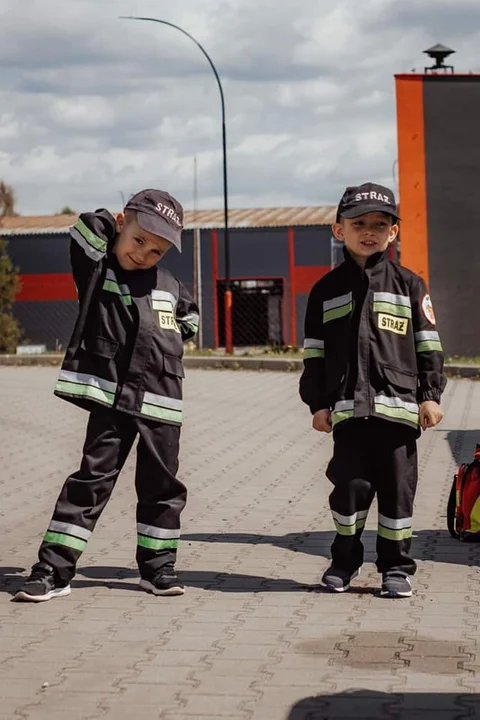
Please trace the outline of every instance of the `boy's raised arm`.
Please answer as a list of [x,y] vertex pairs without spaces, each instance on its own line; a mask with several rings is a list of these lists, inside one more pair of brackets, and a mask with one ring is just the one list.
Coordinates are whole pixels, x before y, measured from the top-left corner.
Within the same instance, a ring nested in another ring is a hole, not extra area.
[[101,210],[94,213],[84,213],[80,215],[78,220],[70,229],[71,242],[70,247],[70,256],[72,271],[79,295],[81,298],[92,272],[98,264],[112,247],[116,234],[115,220],[108,210]]

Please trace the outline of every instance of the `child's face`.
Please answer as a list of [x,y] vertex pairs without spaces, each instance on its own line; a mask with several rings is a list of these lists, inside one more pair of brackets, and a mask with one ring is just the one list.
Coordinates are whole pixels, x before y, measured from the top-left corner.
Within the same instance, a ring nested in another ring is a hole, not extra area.
[[393,217],[383,212],[373,212],[354,218],[342,218],[340,222],[333,225],[332,230],[337,240],[344,242],[348,250],[355,260],[363,267],[369,257],[376,253],[385,251],[391,242],[395,240],[399,229],[397,224],[392,224]]
[[116,224],[118,236],[114,248],[114,252],[121,267],[126,271],[147,270],[155,266],[170,248],[172,244],[167,240],[142,229],[138,223],[135,214],[127,216],[122,213],[117,216]]

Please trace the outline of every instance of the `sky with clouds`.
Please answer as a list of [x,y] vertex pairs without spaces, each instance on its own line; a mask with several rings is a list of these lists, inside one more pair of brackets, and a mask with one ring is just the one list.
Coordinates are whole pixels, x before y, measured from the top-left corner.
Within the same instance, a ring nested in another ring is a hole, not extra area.
[[335,204],[345,185],[370,180],[394,185],[396,142],[394,73],[422,71],[429,60],[421,51],[440,41],[458,51],[451,59],[458,72],[480,72],[480,2],[474,0],[216,0],[17,0],[0,0],[0,177],[16,188],[18,210],[23,214],[51,214],[68,204],[79,212],[101,206],[119,210],[123,198],[145,186],[167,189],[189,208],[193,208],[196,159],[199,208],[221,208],[223,202],[220,98],[214,75],[198,48],[178,31],[158,24],[118,19],[122,14],[155,17],[180,25],[203,45],[215,63],[224,87],[227,121],[229,200],[231,207],[250,207]]

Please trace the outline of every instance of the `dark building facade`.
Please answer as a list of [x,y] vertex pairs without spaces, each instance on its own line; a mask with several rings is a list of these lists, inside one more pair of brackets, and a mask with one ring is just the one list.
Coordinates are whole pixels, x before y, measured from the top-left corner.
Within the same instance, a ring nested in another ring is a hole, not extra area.
[[[230,232],[231,280],[233,295],[233,340],[236,347],[268,345],[300,345],[303,341],[303,320],[309,291],[315,282],[335,264],[338,253],[333,242],[330,227],[335,212],[333,208],[285,208],[268,210],[232,211],[232,224]],[[6,222],[0,233],[7,235],[10,255],[20,274],[22,286],[13,310],[23,329],[25,343],[46,345],[49,350],[64,348],[70,336],[77,310],[76,290],[70,273],[68,225],[76,219],[46,218],[16,218]],[[201,304],[201,343],[204,348],[223,347],[225,343],[223,294],[225,287],[223,230],[212,226],[216,224],[216,213],[201,211],[196,214],[196,223],[187,220],[182,255],[172,250],[163,261],[166,267],[185,284]]]

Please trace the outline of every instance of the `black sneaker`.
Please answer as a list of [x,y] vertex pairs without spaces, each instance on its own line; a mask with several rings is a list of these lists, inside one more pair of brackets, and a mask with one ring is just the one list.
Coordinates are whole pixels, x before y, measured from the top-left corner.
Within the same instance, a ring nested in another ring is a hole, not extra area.
[[30,575],[21,587],[13,597],[13,601],[42,602],[55,598],[63,597],[71,594],[71,589],[69,584],[62,584],[55,580],[53,572],[43,567],[34,567]]
[[173,565],[169,564],[161,568],[154,577],[150,580],[142,578],[139,583],[139,586],[146,591],[158,596],[168,596],[183,595],[185,592],[184,584],[180,582],[178,577],[175,572]]
[[383,574],[383,578],[380,596],[392,598],[403,598],[412,596],[412,588],[409,575],[400,571],[391,571]]
[[339,593],[348,591],[352,580],[360,574],[360,568],[352,572],[347,571],[330,566],[325,572],[320,583],[330,591]]

